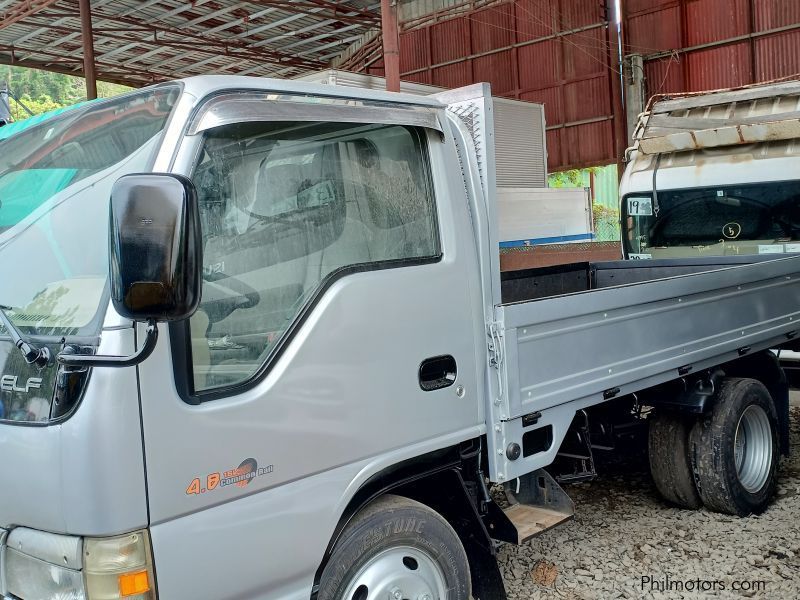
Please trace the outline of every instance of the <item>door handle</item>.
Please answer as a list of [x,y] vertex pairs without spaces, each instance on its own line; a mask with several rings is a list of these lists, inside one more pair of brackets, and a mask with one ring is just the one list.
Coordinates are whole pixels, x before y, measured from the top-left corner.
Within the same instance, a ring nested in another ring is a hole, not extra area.
[[453,356],[449,355],[442,355],[425,359],[420,365],[418,374],[419,376],[419,385],[423,391],[433,391],[451,386],[455,382],[457,375],[457,365]]

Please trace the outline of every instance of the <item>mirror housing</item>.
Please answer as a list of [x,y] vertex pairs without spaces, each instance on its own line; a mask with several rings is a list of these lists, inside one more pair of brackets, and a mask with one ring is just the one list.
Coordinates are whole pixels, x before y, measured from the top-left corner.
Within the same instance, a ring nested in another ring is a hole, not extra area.
[[169,174],[130,174],[116,181],[111,192],[109,233],[111,301],[118,313],[132,321],[147,321],[145,339],[134,354],[127,356],[108,356],[77,353],[75,347],[66,345],[56,357],[59,364],[68,369],[83,369],[93,367],[123,367],[138,365],[154,351],[158,337],[158,322],[182,320],[191,317],[198,307],[202,286],[202,240],[196,191],[191,181],[185,177]]
[[183,176],[169,174],[132,174],[121,177],[112,187],[109,228],[110,240],[110,282],[112,303],[119,314],[134,321],[175,321],[189,318],[196,310],[200,300],[202,281],[202,251],[199,212],[196,191],[191,181]]

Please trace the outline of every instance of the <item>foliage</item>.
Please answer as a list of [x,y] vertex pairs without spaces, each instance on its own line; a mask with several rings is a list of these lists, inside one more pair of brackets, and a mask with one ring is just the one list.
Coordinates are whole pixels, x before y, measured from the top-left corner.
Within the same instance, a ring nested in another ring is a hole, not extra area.
[[12,98],[9,102],[11,113],[17,121],[26,119],[30,115],[25,109],[36,115],[60,108],[65,105],[55,102],[49,95],[42,95],[35,99],[28,95],[24,95],[19,98],[23,106],[20,106],[18,102]]
[[584,169],[574,169],[552,173],[548,177],[548,186],[554,188],[563,188],[586,187],[584,175],[590,173],[597,173],[602,167],[589,167]]
[[0,82],[6,81],[11,92],[20,97],[25,96],[36,99],[46,96],[53,102],[61,106],[79,102],[84,94],[80,87],[82,80],[74,77],[43,71],[3,65],[0,69]]
[[[9,88],[34,114],[38,114],[80,102],[86,99],[84,79],[79,77],[39,70],[8,66],[0,66],[0,85],[6,81]],[[103,82],[98,82],[98,97],[105,98],[115,96],[130,89],[125,86]],[[12,114],[16,120],[21,120],[26,118],[30,115],[12,100],[10,104]]]
[[574,169],[570,170],[558,172],[550,174],[548,178],[548,186],[554,188],[565,188],[584,187],[583,171],[579,169]]
[[598,221],[615,222],[619,221],[619,210],[615,208],[611,208],[597,203],[593,203],[592,209],[594,222],[597,223]]
[[595,202],[592,206],[594,231],[596,241],[616,241],[620,239],[620,226],[619,222],[620,214],[618,208],[611,208]]

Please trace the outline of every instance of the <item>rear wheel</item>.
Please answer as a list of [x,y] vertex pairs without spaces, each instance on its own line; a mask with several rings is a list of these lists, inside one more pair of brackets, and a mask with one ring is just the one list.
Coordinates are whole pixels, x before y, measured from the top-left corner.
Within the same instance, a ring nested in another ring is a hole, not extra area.
[[471,592],[470,573],[465,551],[455,531],[439,514],[422,504],[403,497],[388,495],[380,498],[362,510],[344,530],[321,576],[317,600],[468,600]]
[[668,501],[682,508],[695,509],[702,507],[702,501],[696,488],[689,453],[689,435],[696,419],[682,414],[666,412],[658,412],[649,419],[649,459],[652,478],[661,496]]
[[753,379],[729,378],[722,381],[713,410],[693,428],[690,438],[692,465],[700,496],[707,507],[717,511],[740,516],[761,512],[767,507],[775,492],[777,484],[778,444],[777,414],[772,399],[763,384]]

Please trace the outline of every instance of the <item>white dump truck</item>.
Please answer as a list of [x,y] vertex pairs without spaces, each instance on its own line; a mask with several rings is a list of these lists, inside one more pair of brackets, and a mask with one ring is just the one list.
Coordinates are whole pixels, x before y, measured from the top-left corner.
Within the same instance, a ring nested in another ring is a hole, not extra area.
[[[492,98],[485,84],[426,97],[248,77],[205,76],[154,86],[59,115],[0,143],[0,482],[0,595],[13,600],[207,599],[456,600],[504,598],[505,592],[495,558],[498,543],[521,543],[572,517],[575,508],[561,485],[594,476],[594,453],[612,451],[636,430],[649,430],[650,461],[658,489],[669,503],[742,515],[763,511],[775,493],[778,458],[788,451],[788,391],[782,371],[767,350],[793,343],[800,329],[800,258],[782,255],[713,264],[694,274],[680,259],[651,269],[646,261],[589,264],[516,272],[504,279],[500,275]],[[25,181],[36,181],[36,202],[14,203]]]

